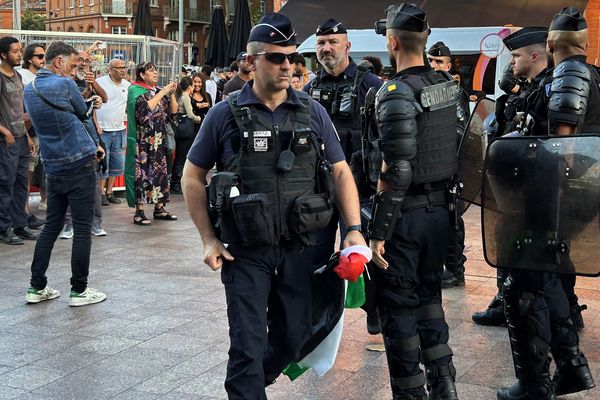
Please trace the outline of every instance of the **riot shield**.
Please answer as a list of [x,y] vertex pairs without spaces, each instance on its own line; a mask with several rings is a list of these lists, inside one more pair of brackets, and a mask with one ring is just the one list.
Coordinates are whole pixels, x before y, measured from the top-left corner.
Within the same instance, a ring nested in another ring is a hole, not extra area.
[[495,102],[487,98],[483,98],[478,101],[470,118],[458,150],[458,176],[463,185],[458,197],[465,201],[465,206],[462,212],[466,211],[471,204],[481,205],[480,197],[483,166],[483,162],[487,146],[487,130],[489,126],[490,117],[495,116]]
[[488,148],[483,175],[482,196],[482,223],[484,254],[487,263],[494,267],[533,270],[589,276],[600,276],[600,136],[582,136],[500,138],[493,141]]

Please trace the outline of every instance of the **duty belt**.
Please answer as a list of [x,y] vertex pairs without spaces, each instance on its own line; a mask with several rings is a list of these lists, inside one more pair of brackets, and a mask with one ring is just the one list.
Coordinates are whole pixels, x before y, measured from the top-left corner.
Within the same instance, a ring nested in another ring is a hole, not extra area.
[[434,191],[427,194],[417,195],[409,195],[407,194],[402,204],[402,208],[401,209],[403,212],[413,210],[419,208],[434,206],[445,206],[447,203],[446,190],[437,190],[439,191]]

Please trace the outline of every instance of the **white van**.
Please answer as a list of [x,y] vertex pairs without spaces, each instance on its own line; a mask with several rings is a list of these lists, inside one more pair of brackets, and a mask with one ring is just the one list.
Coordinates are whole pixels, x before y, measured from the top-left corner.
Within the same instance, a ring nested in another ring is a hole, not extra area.
[[[498,82],[504,69],[509,62],[511,55],[502,42],[502,38],[519,29],[515,27],[475,27],[471,28],[433,28],[427,42],[427,48],[439,41],[443,41],[452,53],[453,67],[461,73],[465,87],[478,91],[484,91],[489,98],[495,99],[504,93],[498,87]],[[351,43],[350,55],[356,62],[368,55],[379,57],[384,65],[390,65],[386,47],[386,40],[384,36],[376,34],[374,29],[350,29],[347,34]],[[310,68],[316,66],[316,58],[315,51],[316,37],[314,33],[298,47],[298,52],[305,56]]]

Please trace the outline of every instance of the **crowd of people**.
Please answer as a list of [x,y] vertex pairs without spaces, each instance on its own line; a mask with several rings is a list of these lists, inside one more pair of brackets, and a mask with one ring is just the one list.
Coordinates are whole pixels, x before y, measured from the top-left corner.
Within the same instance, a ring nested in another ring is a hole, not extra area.
[[[300,359],[311,339],[316,312],[314,298],[321,295],[314,286],[314,267],[328,264],[340,234],[340,248],[370,248],[373,259],[370,277],[365,278],[365,309],[368,334],[383,334],[394,400],[454,400],[459,398],[442,300],[442,288],[465,285],[464,227],[457,198],[448,195],[457,191],[457,148],[468,124],[470,105],[484,94],[465,90],[460,72],[453,66],[451,50],[441,41],[425,49],[430,30],[425,12],[413,4],[404,3],[387,9],[387,18],[377,23],[377,33],[385,35],[393,74],[382,77],[382,62],[375,56],[353,61],[345,25],[332,18],[320,24],[316,32],[316,56],[322,69],[314,73],[296,50],[296,36],[290,19],[280,14],[266,14],[250,32],[247,48],[230,67],[215,70],[206,64],[195,74],[184,70],[178,80],[160,88],[158,67],[149,61],[137,65],[130,79],[123,59],[110,60],[108,74],[100,77],[89,69],[91,48],[79,50],[64,42],[28,45],[23,51],[16,37],[0,37],[0,242],[11,246],[37,239],[26,300],[32,304],[59,297],[59,291],[48,286],[46,274],[55,240],[73,238],[70,306],[82,306],[103,301],[107,294],[88,286],[91,237],[108,235],[102,226],[102,208],[123,202],[113,192],[116,177],[125,175],[127,204],[134,209],[133,224],[151,227],[144,205],[153,205],[153,220],[177,221],[178,217],[167,210],[171,194],[183,194],[191,217],[203,241],[204,260],[212,270],[220,270],[227,300],[230,346],[225,387],[230,399],[260,399],[286,366]],[[513,58],[499,86],[507,93],[498,101],[496,137],[508,135],[569,135],[598,131],[600,114],[587,105],[600,101],[600,72],[585,62],[587,24],[578,9],[566,8],[558,12],[548,28],[526,26],[503,39]],[[498,400],[554,400],[555,396],[587,390],[595,385],[576,332],[584,327],[573,275],[514,269],[499,270],[498,293],[488,310],[472,315],[476,324],[507,325],[518,383],[498,391]],[[28,205],[29,185],[38,185],[45,221],[34,216]],[[557,366],[553,378],[549,374],[550,353]]]

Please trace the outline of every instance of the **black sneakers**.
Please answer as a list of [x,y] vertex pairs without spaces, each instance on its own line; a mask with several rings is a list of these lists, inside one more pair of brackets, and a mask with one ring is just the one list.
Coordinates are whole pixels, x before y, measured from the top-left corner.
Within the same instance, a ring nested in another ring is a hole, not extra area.
[[0,231],[0,243],[2,243],[10,245],[21,245],[24,243],[23,240],[14,233],[13,228],[9,227],[4,232]]
[[26,240],[37,240],[38,237],[36,233],[31,230],[28,226],[24,226],[26,227],[19,228],[15,228],[13,232],[16,235],[20,238]]

